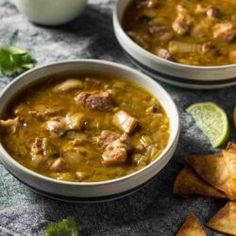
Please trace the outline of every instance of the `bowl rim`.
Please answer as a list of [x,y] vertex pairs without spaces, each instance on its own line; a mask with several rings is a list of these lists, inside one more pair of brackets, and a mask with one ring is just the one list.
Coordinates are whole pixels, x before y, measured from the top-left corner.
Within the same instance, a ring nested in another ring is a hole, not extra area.
[[[99,64],[108,67],[115,68],[121,71],[125,71],[131,74],[134,74],[139,77],[144,79],[157,88],[160,94],[164,95],[168,100],[168,106],[164,106],[162,102],[160,101],[165,111],[171,106],[176,116],[170,117],[168,116],[170,124],[172,124],[169,140],[167,145],[158,158],[153,161],[143,168],[128,175],[114,179],[104,181],[92,182],[80,182],[60,180],[55,179],[38,173],[29,169],[21,164],[12,157],[7,151],[4,147],[0,141],[0,161],[2,160],[3,165],[5,165],[5,159],[11,163],[15,167],[13,169],[17,168],[17,169],[26,173],[27,174],[40,179],[43,181],[47,181],[56,184],[71,186],[82,186],[86,187],[93,186],[100,186],[109,185],[113,183],[122,182],[140,174],[167,157],[168,153],[173,149],[177,142],[179,137],[180,131],[180,119],[178,111],[176,106],[173,100],[167,91],[158,83],[148,76],[139,71],[122,64],[104,60],[92,59],[79,59],[75,60],[65,60],[57,62],[49,63],[39,66],[26,72],[25,72],[16,78],[5,87],[0,94],[0,102],[2,97],[7,93],[9,89],[13,87],[17,84],[27,76],[30,78],[31,73],[35,73],[55,67],[59,67],[68,64],[78,64],[82,63]],[[13,96],[19,92],[18,88],[7,101],[8,103]],[[42,79],[45,77],[41,77],[36,83]],[[135,83],[139,84],[138,82],[134,80]],[[31,82],[28,86],[32,86]],[[151,93],[156,97],[156,94]],[[173,123],[176,125],[173,128]],[[27,88],[26,85],[23,90]],[[7,102],[5,105],[7,106]]]
[[139,45],[128,36],[124,30],[118,16],[118,11],[119,13],[121,3],[127,1],[126,6],[121,13],[123,18],[123,16],[125,11],[129,4],[131,4],[133,0],[118,0],[113,10],[113,25],[115,29],[119,30],[120,34],[121,33],[123,38],[137,51],[141,53],[153,61],[157,62],[161,61],[160,62],[168,64],[177,68],[184,69],[204,70],[203,71],[209,70],[228,69],[236,67],[236,63],[216,66],[201,66],[191,65],[179,63],[162,58],[148,51]]

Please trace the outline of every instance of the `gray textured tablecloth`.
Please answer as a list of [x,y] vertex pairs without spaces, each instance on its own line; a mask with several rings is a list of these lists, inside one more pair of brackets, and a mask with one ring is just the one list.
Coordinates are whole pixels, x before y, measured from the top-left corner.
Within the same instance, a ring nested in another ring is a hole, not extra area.
[[[163,84],[175,101],[180,111],[182,128],[180,140],[176,153],[168,165],[155,178],[153,182],[131,196],[111,202],[90,205],[86,204],[70,204],[47,199],[36,194],[15,179],[0,164],[0,235],[43,235],[43,229],[47,223],[57,221],[68,216],[75,217],[82,236],[173,236],[187,215],[191,212],[195,213],[200,219],[203,224],[222,207],[226,201],[200,198],[194,199],[183,199],[172,194],[173,181],[179,170],[184,166],[184,156],[190,153],[200,153],[213,151],[207,140],[194,123],[192,119],[184,110],[186,106],[194,102],[207,101],[213,101],[221,105],[231,116],[233,104],[236,100],[236,87],[212,91],[197,91],[180,89]],[[20,14],[11,2],[4,0],[0,0],[0,44],[16,45],[25,48],[29,48],[39,64],[69,59],[86,58],[99,58],[114,61],[133,66],[123,53],[114,36],[111,15],[116,0],[91,0],[84,14],[76,20],[67,25],[56,28],[44,28],[29,23],[25,17]],[[0,82],[1,89],[8,83],[9,79],[1,77]],[[209,235],[220,235],[206,229]],[[231,138],[235,140],[235,135]]]

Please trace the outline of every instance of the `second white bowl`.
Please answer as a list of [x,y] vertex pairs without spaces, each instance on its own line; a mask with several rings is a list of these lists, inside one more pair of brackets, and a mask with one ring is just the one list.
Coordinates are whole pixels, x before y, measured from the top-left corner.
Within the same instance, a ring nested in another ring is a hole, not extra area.
[[132,60],[137,65],[143,69],[146,73],[150,74],[155,78],[164,82],[165,82],[182,87],[190,88],[203,89],[212,89],[225,87],[230,86],[236,84],[236,64],[231,65],[219,66],[194,66],[181,64],[177,63],[167,60],[161,58],[149,52],[141,47],[132,40],[126,33],[123,29],[122,25],[122,21],[123,17],[125,11],[129,5],[133,0],[119,0],[114,10],[113,17],[113,23],[115,34],[121,46]]

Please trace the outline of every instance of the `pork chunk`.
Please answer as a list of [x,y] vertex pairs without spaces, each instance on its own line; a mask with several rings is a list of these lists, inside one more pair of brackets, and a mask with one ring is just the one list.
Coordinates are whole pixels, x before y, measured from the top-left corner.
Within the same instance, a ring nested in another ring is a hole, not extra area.
[[50,142],[48,138],[36,138],[33,144],[32,145],[30,153],[32,160],[32,165],[35,167],[37,167],[43,163],[47,161],[47,159],[51,157],[55,157],[58,153],[58,151],[56,147]]
[[120,137],[120,134],[117,133],[112,131],[107,130],[103,130],[97,140],[97,143],[103,147],[109,146],[108,145],[111,143],[116,140]]
[[206,15],[211,19],[216,19],[220,17],[221,13],[220,9],[217,7],[212,6],[208,8],[206,12]]
[[157,49],[156,54],[160,57],[167,60],[171,60],[172,58],[172,56],[168,50],[163,48],[159,48],[161,49]]
[[184,35],[189,31],[190,27],[190,23],[186,17],[185,15],[181,14],[179,15],[178,15],[174,22],[173,21],[172,27],[175,32],[180,35]]
[[85,120],[85,115],[82,113],[76,113],[74,114],[70,114],[66,116],[65,121],[69,130],[78,130],[82,129],[82,128],[84,124],[86,119]]
[[50,167],[50,170],[58,172],[64,171],[66,167],[66,165],[65,161],[61,158],[57,158],[52,164]]
[[34,155],[38,155],[38,154],[42,155],[46,157],[55,156],[58,152],[55,146],[55,145],[52,144],[48,138],[36,138],[31,148],[31,154]]
[[113,102],[112,95],[108,92],[91,93],[85,92],[81,92],[75,99],[76,102],[92,110],[104,111],[108,111],[112,109],[113,107]]
[[233,40],[235,38],[236,34],[236,27],[234,23],[230,22],[226,22],[224,23],[220,23],[216,24],[213,28],[213,38],[225,42],[229,42]]
[[219,50],[213,43],[209,42],[202,44],[200,50],[201,55],[204,56],[210,55],[213,56],[217,56],[219,54]]
[[53,90],[56,92],[67,92],[75,89],[79,89],[83,88],[83,84],[80,80],[74,79],[69,79],[55,86]]
[[114,114],[112,121],[112,123],[122,131],[129,134],[133,132],[139,123],[137,119],[133,117],[126,112],[121,110]]
[[0,126],[1,130],[3,130],[5,132],[10,133],[12,134],[16,132],[20,125],[20,121],[19,117],[17,117],[13,119],[4,120],[0,120]]
[[108,145],[105,150],[102,156],[103,160],[103,164],[107,166],[117,165],[124,164],[127,160],[128,154],[129,152],[132,148],[130,139],[127,134],[123,134],[117,139]]
[[48,121],[46,123],[46,127],[48,131],[50,131],[51,134],[55,136],[60,136],[64,135],[67,131],[76,130],[80,130],[82,129],[86,119],[85,120],[85,115],[82,113],[76,113],[72,114],[69,114],[64,117],[59,116],[53,117]]
[[172,30],[169,27],[165,26],[151,26],[150,28],[149,26],[149,31],[154,37],[160,41],[168,41],[173,38],[174,35]]
[[66,121],[64,117],[61,117],[57,116],[59,117],[54,117],[50,120],[46,122],[46,126],[47,130],[51,132],[53,135],[58,136],[62,136],[67,130],[67,126]]
[[211,19],[216,19],[220,17],[221,15],[221,11],[218,7],[209,5],[209,4],[204,3],[200,3],[199,5],[198,3],[195,11],[196,14],[207,14],[205,15]]

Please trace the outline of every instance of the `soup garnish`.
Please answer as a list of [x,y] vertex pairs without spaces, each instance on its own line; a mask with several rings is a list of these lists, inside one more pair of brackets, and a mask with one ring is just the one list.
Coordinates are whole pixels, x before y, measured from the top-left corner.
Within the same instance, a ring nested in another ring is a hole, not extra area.
[[24,166],[43,175],[62,180],[72,181],[91,182],[115,179],[129,174],[141,169],[159,157],[169,140],[169,120],[160,102],[148,92],[136,84],[125,79],[111,75],[96,75],[88,73],[84,74],[56,75],[46,79],[43,83],[32,86],[19,94],[8,107],[4,116],[0,122],[2,143],[11,156]]

